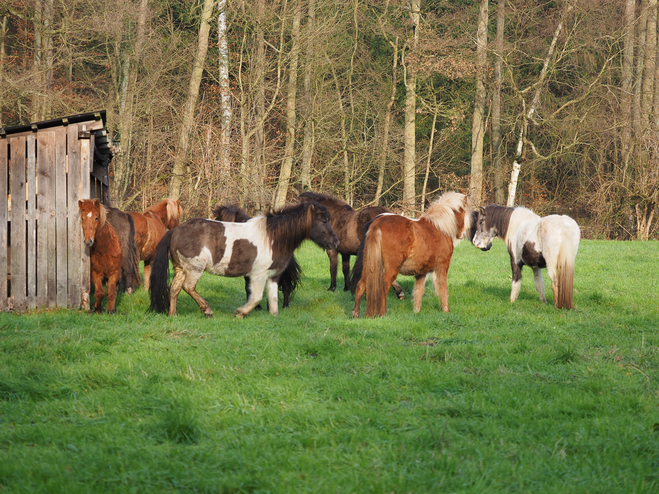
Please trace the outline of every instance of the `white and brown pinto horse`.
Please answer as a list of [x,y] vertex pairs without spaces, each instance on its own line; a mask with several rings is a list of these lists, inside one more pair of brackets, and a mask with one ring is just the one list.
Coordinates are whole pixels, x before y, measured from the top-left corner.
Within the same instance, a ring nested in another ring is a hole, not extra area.
[[[310,239],[324,249],[336,249],[339,241],[330,224],[330,215],[325,207],[316,203],[301,203],[287,206],[281,211],[253,218],[244,223],[225,222],[198,218],[189,220],[165,234],[158,245],[151,273],[151,310],[176,315],[176,301],[181,289],[185,290],[198,304],[202,312],[208,317],[213,316],[209,304],[196,292],[196,285],[204,271],[221,276],[235,277],[250,276],[252,290],[247,303],[236,311],[236,317],[242,318],[258,305],[263,297],[263,292],[266,285],[270,314],[278,315],[278,280],[288,265],[295,251],[305,239]],[[169,257],[174,267],[175,274],[170,287],[167,286]]]
[[512,287],[510,301],[515,303],[520,290],[522,274],[522,266],[527,265],[533,269],[535,283],[541,302],[546,303],[541,269],[546,268],[550,279],[556,308],[574,308],[573,293],[574,266],[580,239],[580,228],[573,219],[564,215],[552,215],[541,217],[525,207],[514,208],[495,205],[480,208],[473,229],[473,244],[484,251],[490,250],[493,238],[498,237],[505,241],[510,256],[512,271]]
[[398,274],[415,276],[416,280],[413,292],[414,312],[420,312],[427,276],[431,272],[435,291],[440,300],[441,309],[445,312],[449,312],[448,297],[447,275],[454,247],[470,231],[472,216],[469,201],[466,195],[455,192],[447,192],[433,202],[424,214],[417,219],[411,219],[393,214],[383,214],[377,217],[367,226],[351,277],[351,286],[355,287],[355,303],[352,313],[353,318],[359,318],[361,297],[366,293],[366,308],[365,317],[379,316],[386,314],[386,294]]

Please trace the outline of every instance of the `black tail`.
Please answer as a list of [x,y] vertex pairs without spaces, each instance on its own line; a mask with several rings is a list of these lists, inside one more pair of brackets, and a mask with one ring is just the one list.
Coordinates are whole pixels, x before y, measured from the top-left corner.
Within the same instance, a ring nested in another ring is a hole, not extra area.
[[150,290],[150,295],[151,303],[148,312],[168,313],[170,304],[168,279],[169,263],[169,250],[172,234],[176,230],[169,230],[163,237],[158,244],[155,257],[151,265]]
[[302,271],[301,267],[295,258],[295,256],[292,256],[286,268],[279,278],[279,289],[284,293],[284,298],[283,307],[288,307],[290,300],[292,300],[292,295],[301,283]]
[[361,278],[363,269],[363,259],[365,240],[366,235],[371,225],[375,218],[369,222],[365,224],[363,233],[362,237],[358,251],[355,263],[351,271],[350,276],[350,290],[353,295],[355,295],[357,285]]

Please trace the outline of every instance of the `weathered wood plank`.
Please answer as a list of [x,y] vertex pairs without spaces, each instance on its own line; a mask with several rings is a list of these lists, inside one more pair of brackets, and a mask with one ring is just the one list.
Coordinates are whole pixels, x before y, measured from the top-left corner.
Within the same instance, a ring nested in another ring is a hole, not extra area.
[[8,181],[8,147],[9,143],[8,139],[0,139],[0,311],[5,311],[8,307],[8,295],[7,291],[8,285],[8,231],[8,190],[9,186]]
[[68,186],[68,221],[69,237],[68,250],[69,296],[68,305],[73,308],[84,306],[84,301],[81,297],[81,290],[82,276],[81,271],[82,265],[81,260],[84,252],[88,247],[83,248],[82,233],[78,202],[81,197],[81,159],[77,125],[71,125],[67,126],[68,172],[67,178]]
[[37,279],[36,266],[37,268],[36,255],[37,245],[36,226],[36,136],[33,134],[26,136],[26,147],[27,175],[26,179],[27,207],[26,224],[27,228],[26,237],[26,249],[27,253],[26,262],[26,290],[27,306],[30,310],[36,308]]
[[37,194],[38,242],[37,266],[39,277],[38,292],[38,301],[39,307],[55,307],[57,298],[56,245],[55,191],[55,131],[41,131],[38,136],[37,150],[38,154],[37,176],[38,184]]
[[11,258],[11,298],[13,302],[13,308],[18,311],[25,310],[27,306],[26,291],[26,257],[27,253],[26,244],[26,151],[26,136],[10,137],[11,175]]
[[[81,197],[89,200],[90,196],[91,181],[90,176],[93,166],[93,161],[94,145],[93,136],[89,139],[79,139],[81,154]],[[90,261],[89,248],[81,249],[81,289],[82,305],[88,308],[89,304],[91,278],[90,273]],[[78,125],[80,131],[83,125]]]
[[55,130],[55,150],[54,159],[55,181],[55,206],[56,234],[56,306],[64,308],[68,306],[68,258],[69,228],[67,214],[68,203],[67,190],[66,152],[67,138],[67,129],[64,127],[60,127]]

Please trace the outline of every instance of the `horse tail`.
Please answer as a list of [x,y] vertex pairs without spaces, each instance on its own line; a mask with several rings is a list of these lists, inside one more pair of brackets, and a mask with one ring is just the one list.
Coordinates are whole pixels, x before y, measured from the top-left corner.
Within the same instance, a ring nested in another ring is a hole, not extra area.
[[302,275],[302,270],[294,255],[289,261],[288,265],[280,276],[279,281],[279,288],[282,292],[290,294],[290,299],[292,299],[292,294],[300,284]]
[[379,315],[384,315],[386,311],[386,293],[384,283],[384,265],[381,248],[382,238],[382,231],[378,228],[369,232],[365,239],[363,261],[363,274],[365,274],[366,308],[365,317],[373,317]]
[[168,278],[169,264],[169,250],[171,242],[171,238],[174,230],[169,230],[162,238],[157,246],[155,258],[151,264],[150,289],[150,298],[151,302],[148,311],[151,312],[165,313],[169,311],[170,304]]
[[563,231],[562,235],[561,244],[559,249],[556,272],[557,288],[557,296],[555,301],[555,308],[560,309],[564,308],[569,309],[574,309],[573,297],[574,262],[576,255],[576,251],[574,248],[574,240],[568,231]]
[[139,261],[135,244],[135,229],[132,217],[127,213],[113,207],[105,206],[106,210],[107,220],[112,226],[120,240],[122,248],[122,259],[121,276],[126,293],[131,293],[138,287],[141,281],[139,273]]
[[358,250],[355,263],[351,271],[350,276],[350,290],[353,295],[355,295],[357,285],[361,279],[363,268],[363,264],[364,248],[366,235],[373,221],[373,219],[364,225],[364,229]]

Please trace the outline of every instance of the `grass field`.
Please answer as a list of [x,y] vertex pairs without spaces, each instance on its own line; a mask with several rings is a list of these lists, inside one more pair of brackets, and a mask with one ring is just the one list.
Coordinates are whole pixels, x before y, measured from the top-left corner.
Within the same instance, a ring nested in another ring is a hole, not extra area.
[[441,313],[429,285],[420,314],[411,313],[412,278],[399,278],[408,296],[402,303],[390,295],[386,318],[349,320],[354,298],[347,292],[328,293],[329,275],[327,256],[313,245],[304,245],[298,256],[306,277],[291,306],[275,318],[260,310],[238,321],[231,314],[244,301],[243,280],[203,276],[198,290],[210,303],[215,316],[207,321],[189,296],[181,294],[176,318],[147,314],[148,293],[120,296],[115,316],[60,311],[0,315],[0,492],[373,492],[469,492],[596,493],[659,492],[659,243],[583,241],[577,258],[574,311],[558,311],[539,302],[530,270],[525,269],[519,301],[510,305],[510,266],[503,244],[499,241],[485,254],[464,241],[456,250],[449,275],[450,314]]

